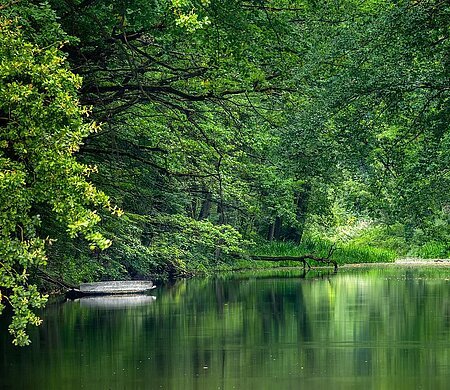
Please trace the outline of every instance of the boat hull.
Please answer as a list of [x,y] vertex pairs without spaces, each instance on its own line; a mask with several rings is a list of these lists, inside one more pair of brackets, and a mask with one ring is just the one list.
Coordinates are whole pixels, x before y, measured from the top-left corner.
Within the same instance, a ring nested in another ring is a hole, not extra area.
[[109,281],[105,282],[82,283],[79,289],[75,289],[70,291],[68,295],[76,297],[90,295],[96,295],[137,294],[141,294],[150,291],[156,287],[151,281]]

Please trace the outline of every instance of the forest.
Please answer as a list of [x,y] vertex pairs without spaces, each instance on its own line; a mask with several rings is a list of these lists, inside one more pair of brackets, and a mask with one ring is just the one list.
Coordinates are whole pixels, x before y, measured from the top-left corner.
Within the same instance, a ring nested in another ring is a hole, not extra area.
[[49,279],[65,284],[114,279],[168,279],[255,266],[251,255],[311,254],[325,257],[332,247],[338,263],[391,261],[397,257],[447,258],[450,253],[450,106],[450,2],[441,0],[79,0],[0,0],[0,313],[9,304],[14,314],[9,330],[18,346],[28,344],[27,326],[41,323],[36,311],[46,304]]

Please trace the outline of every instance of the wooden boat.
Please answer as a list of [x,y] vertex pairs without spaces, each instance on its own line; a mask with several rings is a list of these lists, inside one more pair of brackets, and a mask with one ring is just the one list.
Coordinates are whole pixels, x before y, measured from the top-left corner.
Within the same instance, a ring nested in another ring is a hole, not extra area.
[[123,294],[141,294],[149,291],[155,288],[152,281],[109,281],[105,282],[82,283],[79,289],[74,289],[69,291],[67,295],[71,298],[89,295],[100,295]]

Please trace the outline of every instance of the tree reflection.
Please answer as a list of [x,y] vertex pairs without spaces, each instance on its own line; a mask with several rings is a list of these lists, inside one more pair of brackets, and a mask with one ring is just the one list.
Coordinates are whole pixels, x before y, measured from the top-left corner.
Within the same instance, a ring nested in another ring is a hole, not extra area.
[[365,386],[380,388],[443,387],[450,375],[450,292],[444,271],[391,270],[370,269],[340,273],[336,275],[305,275],[297,271],[256,276],[251,274],[228,275],[210,279],[187,280],[159,289],[157,299],[148,304],[120,307],[113,310],[72,302],[51,306],[44,312],[45,324],[33,337],[33,346],[27,350],[14,350],[7,340],[2,340],[1,383],[14,388],[74,388],[79,385],[103,388],[111,387],[111,380],[120,388],[157,388],[177,389],[248,388],[298,388],[301,384],[319,388],[332,382],[338,388],[355,388]]

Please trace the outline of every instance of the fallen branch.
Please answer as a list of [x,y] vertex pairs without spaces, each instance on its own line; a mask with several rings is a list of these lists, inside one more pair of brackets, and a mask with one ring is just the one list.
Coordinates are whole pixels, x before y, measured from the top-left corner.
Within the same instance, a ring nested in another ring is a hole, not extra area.
[[334,243],[330,248],[327,257],[320,257],[310,254],[303,255],[299,256],[277,256],[253,255],[249,257],[254,260],[267,261],[279,262],[280,261],[298,261],[303,263],[304,269],[307,265],[308,269],[312,268],[307,260],[313,260],[320,263],[333,264],[334,266],[334,270],[337,271],[338,267],[336,260],[330,258],[336,249],[336,245]]

